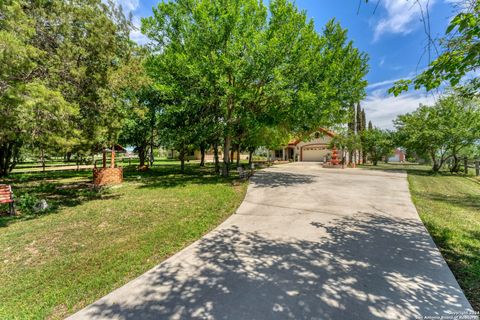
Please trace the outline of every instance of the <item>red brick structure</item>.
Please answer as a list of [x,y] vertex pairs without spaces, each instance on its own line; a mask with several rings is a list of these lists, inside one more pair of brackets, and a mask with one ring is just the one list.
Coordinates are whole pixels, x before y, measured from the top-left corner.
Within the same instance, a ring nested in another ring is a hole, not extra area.
[[111,153],[111,160],[110,167],[106,167],[106,155],[107,149],[103,149],[102,154],[103,152],[102,168],[95,167],[93,170],[93,182],[95,186],[101,186],[119,184],[123,183],[123,168],[115,167],[115,150],[118,149],[122,150],[123,147],[114,145],[110,151]]
[[123,168],[117,167],[115,168],[94,168],[93,171],[93,181],[94,185],[99,186],[112,185],[117,184],[121,184],[123,181]]

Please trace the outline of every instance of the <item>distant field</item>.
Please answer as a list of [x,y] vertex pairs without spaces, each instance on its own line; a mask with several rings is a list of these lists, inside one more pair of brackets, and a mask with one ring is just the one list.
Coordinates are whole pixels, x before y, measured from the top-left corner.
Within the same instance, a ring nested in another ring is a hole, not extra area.
[[480,178],[473,176],[473,169],[468,177],[462,174],[455,175],[445,172],[435,175],[430,172],[430,167],[419,165],[381,164],[377,166],[363,166],[364,168],[382,170],[394,170],[403,169],[407,171],[413,201],[422,220],[441,252],[475,310],[480,312]]
[[137,172],[132,168],[125,171],[125,182],[121,185],[96,191],[90,184],[92,170],[70,171],[58,171],[43,173],[14,174],[0,183],[12,183],[17,199],[46,199],[51,207],[48,213],[38,214],[26,212],[17,217],[0,216],[0,272],[2,276],[0,288],[0,319],[42,319],[47,318],[60,319],[76,311],[136,277],[202,236],[232,214],[243,199],[247,184],[243,182],[233,184],[234,177],[226,179],[214,175],[212,167],[201,168],[195,163],[187,163],[186,174],[179,174],[179,161],[159,161],[151,171],[143,173]]

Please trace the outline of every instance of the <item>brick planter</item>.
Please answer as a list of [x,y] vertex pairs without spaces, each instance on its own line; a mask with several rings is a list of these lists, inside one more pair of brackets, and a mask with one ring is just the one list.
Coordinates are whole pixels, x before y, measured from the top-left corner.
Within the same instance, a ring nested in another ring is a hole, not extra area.
[[93,171],[93,182],[95,186],[103,186],[108,185],[121,184],[123,181],[123,168],[115,167],[117,168],[94,168]]

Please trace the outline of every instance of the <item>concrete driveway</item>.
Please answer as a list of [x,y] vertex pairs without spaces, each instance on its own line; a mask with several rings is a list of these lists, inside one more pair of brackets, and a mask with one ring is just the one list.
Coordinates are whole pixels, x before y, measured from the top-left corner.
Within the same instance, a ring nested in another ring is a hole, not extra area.
[[323,169],[318,163],[296,163],[274,167],[257,173],[252,179],[246,198],[236,213],[211,233],[146,273],[72,316],[71,319],[99,318],[114,319],[372,319],[407,319],[472,312],[469,304],[449,269],[420,220],[410,198],[406,174],[356,169]]

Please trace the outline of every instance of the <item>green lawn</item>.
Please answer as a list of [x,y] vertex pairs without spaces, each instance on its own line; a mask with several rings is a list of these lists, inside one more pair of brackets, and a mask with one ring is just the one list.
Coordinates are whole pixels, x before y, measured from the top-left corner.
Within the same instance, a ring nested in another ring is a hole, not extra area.
[[185,175],[180,175],[178,162],[162,162],[147,173],[139,173],[133,170],[125,172],[125,181],[122,185],[96,191],[89,185],[91,171],[49,172],[45,174],[14,174],[7,180],[0,181],[11,183],[18,198],[24,198],[26,193],[39,199],[46,198],[51,207],[50,212],[41,215],[27,214],[14,218],[0,217],[0,269],[1,276],[0,295],[0,319],[25,318],[62,318],[92,302],[139,275],[194,241],[226,219],[243,200],[247,183],[232,183],[232,179],[223,179],[212,174],[211,168],[200,169],[197,164],[189,164]]
[[[416,165],[405,165],[383,164],[374,169],[390,170],[395,169],[406,169],[408,173],[408,179],[413,200],[422,220],[441,252],[475,310],[480,312],[480,178],[471,176],[454,175],[444,172],[436,175],[430,174],[429,167]],[[372,165],[367,168],[374,168]]]

